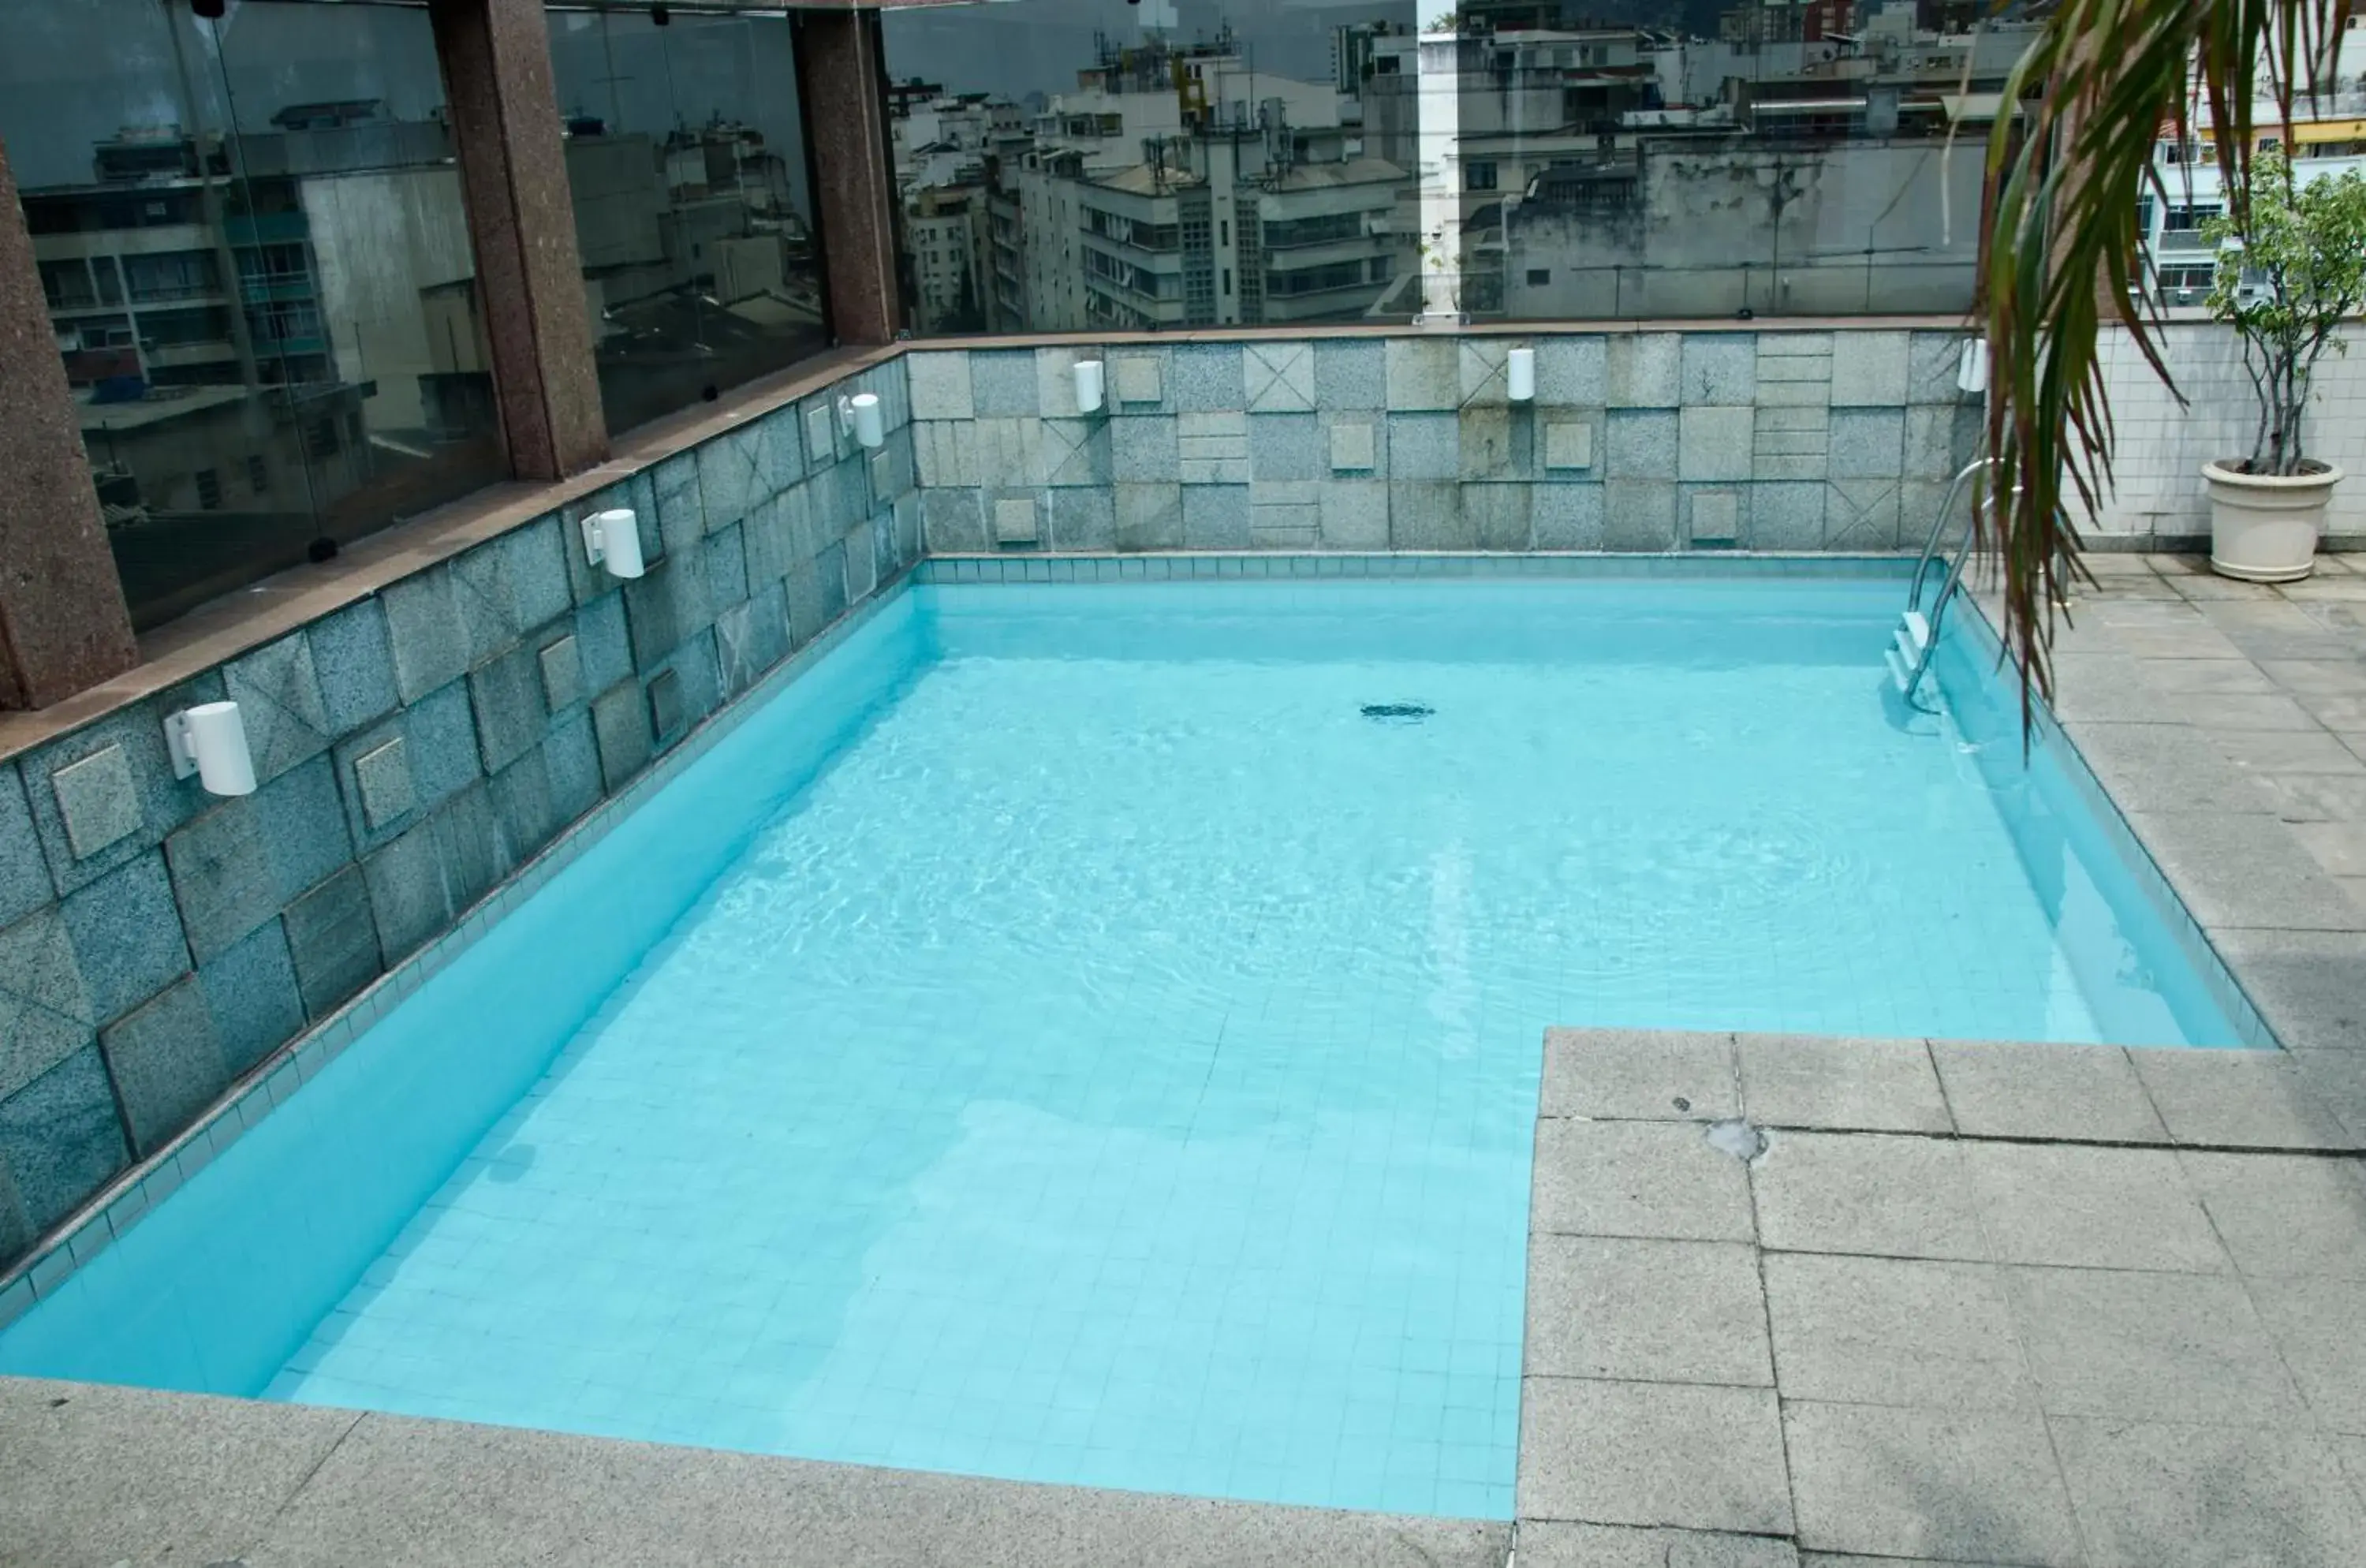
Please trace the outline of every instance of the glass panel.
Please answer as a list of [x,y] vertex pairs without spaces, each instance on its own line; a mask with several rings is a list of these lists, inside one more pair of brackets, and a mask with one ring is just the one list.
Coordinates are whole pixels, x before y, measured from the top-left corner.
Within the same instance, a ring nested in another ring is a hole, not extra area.
[[260,576],[490,482],[506,473],[474,299],[473,263],[427,14],[415,6],[245,2],[212,22],[156,0],[58,0],[15,13],[0,70],[0,119],[134,623],[144,628]]
[[828,344],[789,21],[785,16],[687,14],[675,7],[661,26],[646,5],[625,10],[550,10],[548,21],[558,103],[568,136],[567,164],[608,430],[618,433],[808,356]]
[[1031,4],[896,8],[884,14],[908,310],[918,332],[1067,330],[1447,317],[1555,319],[1962,311],[1974,298],[1984,146],[2003,84],[2035,27],[1958,0],[1655,0],[1611,25],[1577,0],[1481,0],[1416,17],[1411,5],[1133,0],[1111,31],[1112,6]]

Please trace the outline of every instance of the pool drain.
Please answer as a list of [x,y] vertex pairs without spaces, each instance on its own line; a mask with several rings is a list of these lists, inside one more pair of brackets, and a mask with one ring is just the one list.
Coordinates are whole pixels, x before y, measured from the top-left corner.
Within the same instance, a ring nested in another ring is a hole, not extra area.
[[1375,703],[1361,705],[1360,712],[1364,717],[1385,722],[1418,722],[1431,716],[1434,710],[1426,705],[1416,703]]

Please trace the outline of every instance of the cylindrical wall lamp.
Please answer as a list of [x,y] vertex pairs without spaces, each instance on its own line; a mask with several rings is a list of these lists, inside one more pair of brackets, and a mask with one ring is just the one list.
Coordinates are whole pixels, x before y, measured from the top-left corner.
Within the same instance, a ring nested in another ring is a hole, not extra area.
[[1101,409],[1104,402],[1104,363],[1098,359],[1076,361],[1073,369],[1076,401],[1079,414],[1091,413]]
[[227,796],[248,795],[256,789],[256,778],[239,706],[235,702],[220,701],[198,705],[169,715],[163,723],[175,776],[185,779],[195,773],[208,793]]
[[588,563],[603,566],[611,575],[619,579],[637,579],[644,575],[646,569],[635,513],[629,509],[614,509],[588,514],[580,523]]
[[861,446],[866,449],[879,449],[884,444],[884,424],[879,397],[868,392],[853,395],[850,404],[850,418],[853,434]]
[[1531,347],[1515,347],[1509,351],[1506,363],[1508,393],[1511,400],[1519,402],[1531,401],[1535,396],[1535,350]]
[[1956,384],[1960,390],[1967,394],[1985,392],[1989,387],[1990,356],[1989,344],[1983,338],[1967,338],[1962,344]]

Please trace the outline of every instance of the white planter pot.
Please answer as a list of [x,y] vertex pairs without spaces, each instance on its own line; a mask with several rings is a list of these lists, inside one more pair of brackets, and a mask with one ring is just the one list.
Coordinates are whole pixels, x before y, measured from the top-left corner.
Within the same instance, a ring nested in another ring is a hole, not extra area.
[[2300,580],[2311,572],[2330,496],[2344,475],[2340,468],[2327,465],[2323,472],[2286,477],[2250,475],[2214,462],[2204,465],[2203,474],[2212,506],[2212,567],[2220,574],[2254,582]]

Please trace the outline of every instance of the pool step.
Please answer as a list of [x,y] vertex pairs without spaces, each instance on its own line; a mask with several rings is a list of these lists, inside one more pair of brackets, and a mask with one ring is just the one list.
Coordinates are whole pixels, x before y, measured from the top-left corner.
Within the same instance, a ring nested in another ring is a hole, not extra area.
[[1912,666],[1902,660],[1898,649],[1893,647],[1885,650],[1885,660],[1895,686],[1901,693],[1906,691],[1912,680]]
[[1885,650],[1885,660],[1896,687],[1902,693],[1910,691],[1931,641],[1932,632],[1928,620],[1916,609],[1908,609],[1902,613],[1899,624],[1894,628],[1891,646]]
[[1903,612],[1901,618],[1901,630],[1910,641],[1913,652],[1918,656],[1931,644],[1932,633],[1928,620],[1919,610],[1910,608]]

